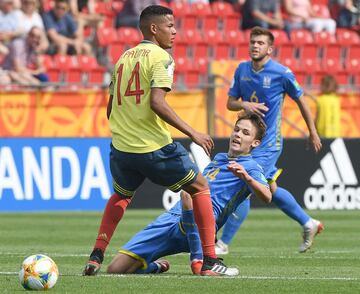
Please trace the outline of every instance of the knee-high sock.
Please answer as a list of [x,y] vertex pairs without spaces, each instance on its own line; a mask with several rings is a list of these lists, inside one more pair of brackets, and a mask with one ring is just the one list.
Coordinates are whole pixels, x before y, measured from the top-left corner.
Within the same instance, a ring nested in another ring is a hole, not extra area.
[[202,260],[203,258],[200,237],[198,231],[197,226],[194,219],[193,210],[183,210],[182,213],[182,224],[185,231],[189,246],[190,252],[190,260],[199,259],[197,260]]
[[284,189],[285,188],[278,187],[274,194],[273,195],[272,202],[279,208],[287,215],[291,218],[298,222],[300,225],[304,225],[310,218],[310,217],[297,202],[290,192]]
[[104,211],[101,223],[96,241],[94,248],[100,248],[104,253],[107,247],[118,224],[122,218],[125,211],[127,207],[131,201],[131,199],[122,197],[115,193],[110,197],[107,203],[106,207]]
[[198,229],[201,240],[203,252],[203,255],[211,257],[216,258],[215,249],[215,223],[209,189],[199,192],[192,195],[194,216]]
[[248,215],[250,208],[250,200],[248,197],[245,201],[240,204],[237,208],[229,217],[224,226],[223,232],[221,238],[222,241],[226,244],[230,244],[236,233],[239,229],[241,225],[244,221]]

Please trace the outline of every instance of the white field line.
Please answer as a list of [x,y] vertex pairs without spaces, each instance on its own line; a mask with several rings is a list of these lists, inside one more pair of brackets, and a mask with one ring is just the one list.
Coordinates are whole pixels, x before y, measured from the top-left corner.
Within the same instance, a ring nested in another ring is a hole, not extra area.
[[[349,281],[360,281],[360,278],[342,277],[303,277],[269,276],[254,276],[238,275],[240,276],[226,277],[222,278],[240,279],[247,280],[245,279],[256,280],[316,280]],[[102,274],[98,274],[97,277],[118,279],[134,277],[135,278],[158,278],[162,279],[167,278],[175,278],[179,279],[180,278],[184,279],[205,278],[210,278],[208,277],[201,277],[193,275],[168,275],[164,274],[158,275],[118,275]],[[18,272],[0,272],[0,276],[17,276]],[[82,276],[82,274],[62,274],[59,276],[66,276],[71,277],[78,276]]]
[[[349,257],[347,256],[337,257],[339,256],[330,256],[333,254],[357,254],[357,251],[320,251],[305,253],[298,253],[295,255],[242,255],[237,250],[232,253],[240,254],[239,258],[247,259],[258,258],[268,258],[291,259],[344,259],[348,258],[355,259],[360,259],[360,256],[353,255]],[[37,252],[37,254],[43,254],[47,255],[51,257],[88,257],[90,253],[77,253],[73,254],[69,253],[70,254],[64,253],[57,253]],[[0,252],[0,256],[16,256],[25,257],[31,253],[7,252]],[[178,255],[188,255],[188,253],[179,253]]]

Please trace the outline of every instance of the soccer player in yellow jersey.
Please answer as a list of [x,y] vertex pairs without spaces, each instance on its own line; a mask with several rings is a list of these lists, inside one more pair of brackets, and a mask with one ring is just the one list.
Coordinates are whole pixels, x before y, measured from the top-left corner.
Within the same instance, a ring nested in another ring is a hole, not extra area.
[[214,246],[215,240],[215,225],[209,188],[206,180],[199,172],[195,164],[191,161],[187,152],[181,144],[173,141],[166,124],[170,124],[188,136],[196,143],[204,148],[205,152],[209,154],[213,147],[213,140],[207,135],[197,132],[176,115],[165,99],[166,93],[171,90],[173,79],[174,61],[165,49],[172,48],[176,33],[172,10],[158,5],[153,5],[144,9],[140,16],[140,29],[144,37],[143,41],[135,47],[128,50],[122,54],[115,66],[110,87],[110,98],[107,111],[112,135],[112,143],[110,157],[110,165],[115,193],[111,197],[106,206],[94,248],[84,271],[84,275],[95,275],[99,270],[108,244],[118,223],[121,219],[136,190],[146,178],[156,183],[167,187],[173,191],[178,191],[182,189],[192,195],[195,217],[203,247],[204,259],[201,275],[220,275],[225,274],[215,269],[225,267],[216,256]]

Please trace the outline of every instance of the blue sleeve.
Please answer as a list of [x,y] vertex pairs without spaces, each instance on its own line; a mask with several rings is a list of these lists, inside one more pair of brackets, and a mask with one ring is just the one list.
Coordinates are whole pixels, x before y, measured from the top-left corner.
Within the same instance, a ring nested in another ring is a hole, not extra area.
[[43,15],[43,20],[46,32],[47,31],[51,29],[56,29],[54,19],[51,17],[50,12],[47,13]]
[[233,98],[238,98],[242,97],[241,93],[240,82],[240,65],[236,70],[228,92],[228,96],[235,97]]
[[[269,188],[269,186],[268,182],[265,177],[262,170],[259,166],[255,166],[257,167],[251,168],[251,169],[247,171],[250,176],[255,180],[261,184]],[[248,188],[253,192],[251,187]]]
[[67,13],[66,18],[68,29],[71,35],[74,35],[75,34],[77,30],[77,26],[75,21],[71,15]]
[[300,98],[303,94],[304,93],[303,90],[297,81],[293,73],[290,69],[286,69],[286,71],[284,75],[283,76],[283,86],[285,91],[292,99],[296,100]]

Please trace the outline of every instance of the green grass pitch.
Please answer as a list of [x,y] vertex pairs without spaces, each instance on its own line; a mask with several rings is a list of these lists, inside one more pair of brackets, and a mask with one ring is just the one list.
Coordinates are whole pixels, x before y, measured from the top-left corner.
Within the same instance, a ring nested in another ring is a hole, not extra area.
[[[198,277],[191,275],[188,259],[188,255],[184,254],[168,257],[172,267],[168,273],[157,275],[106,275],[103,267],[102,274],[96,277],[82,277],[81,273],[96,236],[101,213],[87,213],[83,212],[63,213],[0,214],[0,293],[20,293],[25,291],[20,284],[17,273],[24,258],[32,254],[40,253],[47,254],[55,260],[61,274],[57,283],[50,293],[196,293],[265,293],[360,293],[360,211],[311,211],[311,215],[323,221],[326,229],[316,239],[312,249],[304,254],[296,253],[301,237],[301,230],[299,226],[276,209],[253,209],[231,245],[230,254],[225,257],[225,263],[240,268],[240,276],[232,278],[212,277]],[[129,209],[119,226],[109,247],[105,261],[105,265],[109,263],[116,250],[134,234],[157,216],[161,210],[133,210]]]

